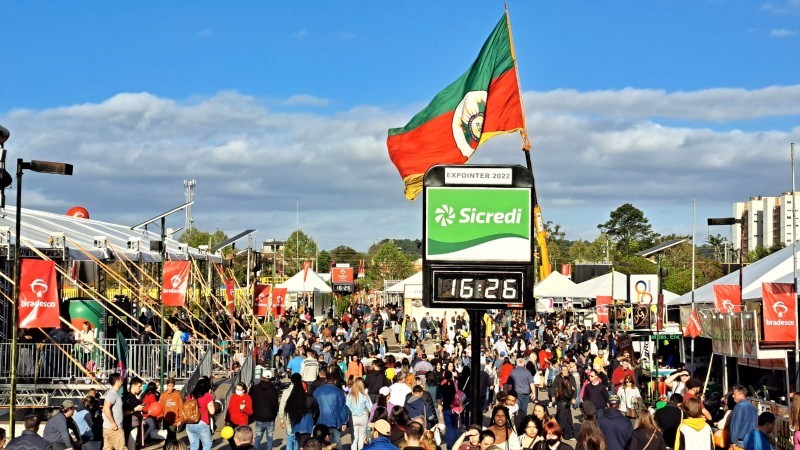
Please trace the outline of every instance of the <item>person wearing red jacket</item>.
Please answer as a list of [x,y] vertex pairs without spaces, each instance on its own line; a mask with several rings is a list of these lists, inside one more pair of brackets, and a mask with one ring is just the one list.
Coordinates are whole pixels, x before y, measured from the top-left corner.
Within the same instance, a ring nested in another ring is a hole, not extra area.
[[624,380],[627,375],[629,375],[633,378],[634,382],[634,386],[638,386],[637,382],[637,378],[634,372],[628,359],[622,359],[620,366],[615,369],[612,374],[611,381],[615,388],[615,392],[616,391],[625,386],[622,386]]
[[240,382],[236,385],[234,394],[230,396],[227,421],[234,429],[239,426],[248,426],[250,417],[253,413],[253,408],[252,399],[247,392],[245,384]]

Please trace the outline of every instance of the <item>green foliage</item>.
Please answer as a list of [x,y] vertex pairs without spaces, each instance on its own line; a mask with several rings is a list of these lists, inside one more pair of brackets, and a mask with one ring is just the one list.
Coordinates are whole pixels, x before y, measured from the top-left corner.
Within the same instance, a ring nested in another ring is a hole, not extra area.
[[584,240],[574,241],[568,249],[569,260],[576,263],[582,263],[587,262],[591,263],[606,262],[606,248],[613,249],[613,245],[605,235],[601,235],[590,243]]
[[344,296],[344,295],[337,298],[335,308],[336,317],[342,317],[344,313],[350,309],[352,300],[351,296],[348,295]]
[[[569,252],[570,244],[566,239],[566,233],[559,224],[555,224],[551,221],[547,221],[544,226],[547,235],[546,239],[549,257],[551,265],[556,268],[560,267],[559,264],[567,262],[569,259]],[[537,246],[539,241],[535,241]]]
[[422,242],[418,239],[414,240],[404,239],[384,239],[369,247],[367,254],[370,255],[375,255],[384,244],[390,243],[399,248],[401,253],[403,253],[408,259],[415,260],[422,257],[421,248]]
[[331,259],[337,263],[349,263],[352,267],[357,268],[360,260],[364,259],[364,255],[348,246],[341,245],[330,251]]
[[179,242],[188,244],[189,246],[197,248],[201,245],[207,245],[211,248],[223,242],[228,239],[227,235],[219,229],[218,229],[213,233],[211,233],[194,228],[186,231],[178,238]]
[[326,250],[321,250],[317,256],[318,264],[318,271],[321,273],[329,273],[332,260],[331,253]]
[[657,274],[657,265],[647,259],[637,256],[628,256],[623,258],[622,258],[614,263],[615,270],[621,273],[628,274]]
[[287,262],[286,267],[287,276],[291,276],[299,272],[302,268],[305,261],[312,261],[316,258],[318,249],[317,243],[310,237],[300,230],[297,230],[292,232],[285,242],[284,253],[284,257]]
[[600,231],[608,235],[616,244],[616,250],[619,255],[624,256],[632,255],[639,251],[651,247],[658,234],[652,231],[649,221],[645,216],[643,212],[629,203],[625,203],[610,213],[610,219],[606,222],[597,226]]
[[401,280],[410,276],[414,273],[413,260],[409,259],[394,242],[390,240],[382,245],[377,251],[367,267],[366,274],[368,285],[383,290],[385,280]]
[[768,248],[765,248],[761,246],[757,246],[753,251],[748,252],[746,259],[748,263],[752,263],[757,261],[775,252],[785,248],[785,243],[778,243],[774,244]]

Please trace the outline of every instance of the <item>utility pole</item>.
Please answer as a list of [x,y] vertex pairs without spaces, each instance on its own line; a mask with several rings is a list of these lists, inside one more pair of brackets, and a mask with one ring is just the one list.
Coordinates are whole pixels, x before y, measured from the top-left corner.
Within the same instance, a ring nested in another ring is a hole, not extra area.
[[[195,179],[188,179],[183,181],[185,190],[185,199],[186,203],[191,203],[194,199],[194,189],[197,183]],[[192,208],[190,204],[185,210],[185,219],[184,232],[187,232],[193,229],[193,225],[194,219],[192,215]]]

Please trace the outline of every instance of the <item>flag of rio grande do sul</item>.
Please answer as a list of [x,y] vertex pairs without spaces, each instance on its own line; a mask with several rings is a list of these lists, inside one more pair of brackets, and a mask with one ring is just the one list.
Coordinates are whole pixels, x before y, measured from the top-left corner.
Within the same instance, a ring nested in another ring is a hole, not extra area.
[[58,288],[54,261],[25,258],[21,261],[19,304],[19,328],[45,328],[60,327],[59,319]]
[[164,276],[162,290],[162,301],[165,306],[174,306],[181,307],[185,305],[186,294],[188,285],[188,278],[190,270],[190,261],[165,261],[164,266]]
[[598,323],[609,323],[609,306],[612,302],[612,296],[596,296],[596,314]]
[[268,314],[269,302],[269,298],[271,286],[256,283],[254,286],[254,300],[256,315],[260,317],[266,317]]
[[762,309],[763,319],[764,338],[763,342],[793,342],[797,337],[796,306],[796,298],[793,283],[762,283],[762,289],[763,305]]
[[278,318],[283,316],[285,312],[285,297],[287,292],[287,288],[278,288],[276,287],[273,291],[272,313],[274,317]]
[[405,196],[410,200],[414,200],[422,189],[422,178],[427,169],[438,164],[465,164],[480,144],[499,134],[521,130],[524,126],[518,79],[507,14],[504,14],[482,47],[477,59],[463,75],[436,95],[430,104],[412,118],[404,127],[389,129],[387,143],[390,158],[398,170],[405,184]]
[[734,312],[741,312],[741,294],[739,285],[713,285],[715,299],[714,300],[715,308],[717,312],[728,314]]

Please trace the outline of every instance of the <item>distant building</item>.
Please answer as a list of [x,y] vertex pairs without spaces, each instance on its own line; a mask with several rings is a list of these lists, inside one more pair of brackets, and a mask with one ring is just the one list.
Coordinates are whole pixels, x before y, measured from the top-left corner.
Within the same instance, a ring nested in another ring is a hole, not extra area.
[[[743,223],[732,225],[732,242],[734,248],[745,248],[748,252],[754,250],[758,247],[768,248],[776,244],[791,245],[800,231],[800,212],[795,205],[793,210],[792,192],[786,192],[777,197],[751,197],[747,202],[737,202],[733,204],[733,217],[743,219]],[[797,221],[793,230],[793,211]],[[796,192],[797,201],[800,201],[800,192]]]

